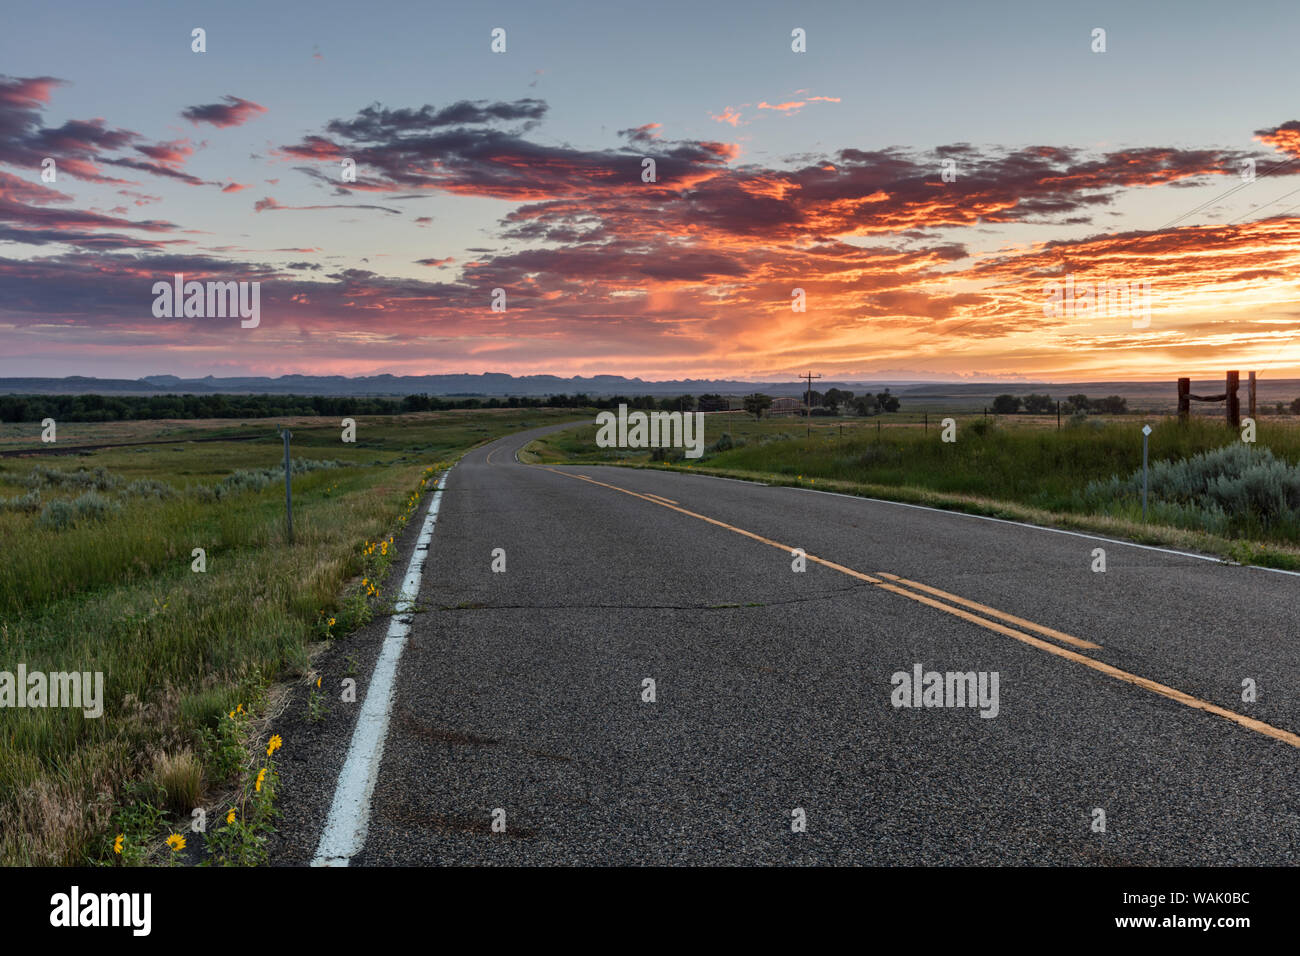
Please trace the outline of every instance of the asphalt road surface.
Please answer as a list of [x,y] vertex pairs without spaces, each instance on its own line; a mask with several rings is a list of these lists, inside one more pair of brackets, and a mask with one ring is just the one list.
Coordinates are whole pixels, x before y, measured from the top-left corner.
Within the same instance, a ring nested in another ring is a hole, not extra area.
[[[1294,864],[1300,861],[1299,577],[1026,526],[864,499],[694,475],[591,466],[529,466],[514,458],[536,432],[501,439],[468,454],[448,475],[408,641],[403,650],[364,845],[351,864]],[[944,673],[997,674],[997,706],[897,706],[899,675],[917,668]],[[306,862],[319,836],[320,811],[297,818],[299,849],[281,862]],[[328,804],[335,775],[324,758],[315,807]],[[506,571],[491,570],[497,548],[505,550]],[[795,547],[807,552],[806,571],[795,571]]]

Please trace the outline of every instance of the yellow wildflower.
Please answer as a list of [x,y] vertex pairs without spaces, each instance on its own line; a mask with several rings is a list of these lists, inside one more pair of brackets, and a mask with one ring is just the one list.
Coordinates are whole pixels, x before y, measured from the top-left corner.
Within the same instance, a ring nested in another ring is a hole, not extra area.
[[123,850],[124,834],[118,834],[114,842],[113,849],[114,853],[120,855]]
[[185,838],[180,834],[174,833],[167,838],[166,842],[173,852],[177,852],[184,849],[186,846]]
[[277,733],[269,739],[267,750],[267,756],[270,756],[282,746],[282,738]]
[[267,771],[264,766],[259,772],[255,785],[255,790],[260,793]]

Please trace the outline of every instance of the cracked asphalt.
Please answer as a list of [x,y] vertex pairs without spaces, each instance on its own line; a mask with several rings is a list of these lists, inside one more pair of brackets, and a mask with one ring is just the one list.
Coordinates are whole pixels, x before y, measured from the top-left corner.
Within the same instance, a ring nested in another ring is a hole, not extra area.
[[[404,651],[364,849],[351,865],[756,864],[1234,865],[1300,863],[1300,750],[1295,743],[1299,681],[1297,577],[1011,524],[869,500],[675,473],[590,466],[530,467],[513,459],[536,432],[501,439],[467,454],[448,477],[408,644]],[[284,821],[274,849],[275,862],[300,865],[312,859],[353,720],[341,706],[329,729],[285,751]],[[998,714],[986,720],[975,707],[894,707],[892,674],[925,670],[998,673]],[[355,639],[363,691],[386,621]],[[809,553],[806,572],[794,572],[789,547]],[[1081,651],[1043,628],[1099,645]],[[1106,573],[1091,571],[1096,547],[1106,549]],[[506,572],[490,570],[495,548],[506,550]],[[916,583],[889,591],[882,571]],[[1247,678],[1258,687],[1257,701],[1241,699]],[[794,811],[803,810],[807,830],[793,833]],[[655,702],[642,700],[645,680],[654,680]],[[491,828],[497,810],[504,811],[505,832]],[[1189,695],[1176,700],[1142,681]],[[414,544],[408,532],[399,569]]]

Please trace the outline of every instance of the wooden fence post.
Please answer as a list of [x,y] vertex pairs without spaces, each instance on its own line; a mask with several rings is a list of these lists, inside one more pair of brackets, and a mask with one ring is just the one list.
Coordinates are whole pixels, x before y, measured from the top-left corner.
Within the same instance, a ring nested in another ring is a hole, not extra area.
[[1178,378],[1178,415],[1180,420],[1185,422],[1188,419],[1190,410],[1190,378]]
[[1239,387],[1239,371],[1233,370],[1227,372],[1226,385],[1227,422],[1235,429],[1240,429],[1240,398],[1238,393]]
[[1250,370],[1248,382],[1248,397],[1249,417],[1254,419],[1256,415],[1256,372]]

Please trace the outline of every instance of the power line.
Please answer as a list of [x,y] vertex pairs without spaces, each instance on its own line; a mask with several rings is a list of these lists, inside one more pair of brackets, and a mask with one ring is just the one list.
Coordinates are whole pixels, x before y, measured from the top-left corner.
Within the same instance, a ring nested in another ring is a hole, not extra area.
[[1300,157],[1293,157],[1287,160],[1280,161],[1257,175],[1254,179],[1240,183],[1221,194],[1208,200],[1170,221],[1160,226],[1156,231],[1161,231],[1213,205],[1243,189],[1253,184],[1260,179],[1296,162]]
[[808,418],[807,423],[807,436],[810,437],[811,431],[811,396],[812,392],[811,385],[813,379],[824,377],[820,374],[815,374],[810,371],[799,377],[808,379],[808,388],[806,394],[807,414]]
[[1224,224],[1225,225],[1233,224],[1246,216],[1254,214],[1290,196],[1300,192],[1300,187],[1262,205],[1246,212]]

